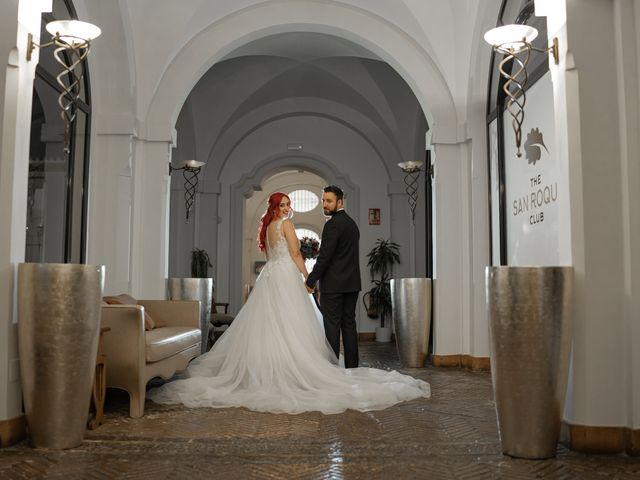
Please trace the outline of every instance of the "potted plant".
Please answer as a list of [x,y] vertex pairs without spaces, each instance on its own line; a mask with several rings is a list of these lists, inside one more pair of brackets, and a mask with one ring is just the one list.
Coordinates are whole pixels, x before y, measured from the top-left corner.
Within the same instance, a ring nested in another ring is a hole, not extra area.
[[209,278],[208,271],[211,266],[212,267],[208,253],[202,249],[195,248],[195,249],[191,251],[191,274],[193,278]]
[[371,280],[374,285],[372,289],[367,292],[370,304],[367,308],[368,315],[371,316],[371,309],[375,310],[380,317],[380,327],[376,328],[376,341],[384,342],[390,341],[391,335],[391,331],[390,327],[385,327],[385,320],[390,314],[392,310],[390,283],[391,272],[394,264],[400,264],[399,249],[399,245],[389,240],[377,239],[376,243],[367,255],[368,261],[367,265],[370,271]]

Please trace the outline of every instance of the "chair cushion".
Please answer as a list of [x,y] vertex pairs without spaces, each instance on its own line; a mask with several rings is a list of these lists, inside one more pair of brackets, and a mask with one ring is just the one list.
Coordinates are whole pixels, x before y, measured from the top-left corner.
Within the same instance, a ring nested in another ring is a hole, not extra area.
[[231,324],[235,316],[224,314],[212,313],[211,315],[210,322],[211,324],[216,326],[223,325],[227,325]]
[[146,349],[145,355],[147,363],[155,362],[174,355],[195,345],[199,345],[201,340],[201,331],[192,327],[175,326],[159,327],[145,333]]
[[[103,301],[111,305],[137,305],[137,300],[134,298],[126,294],[121,294],[116,296],[107,296],[103,297]],[[149,331],[153,329],[157,326],[162,326],[156,324],[152,318],[145,310],[144,315],[145,330]]]

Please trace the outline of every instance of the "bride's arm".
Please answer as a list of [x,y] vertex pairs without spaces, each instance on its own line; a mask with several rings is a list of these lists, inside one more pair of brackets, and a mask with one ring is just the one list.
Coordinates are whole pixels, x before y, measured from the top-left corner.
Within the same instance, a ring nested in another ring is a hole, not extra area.
[[282,230],[287,242],[289,252],[295,264],[303,275],[305,279],[309,276],[300,250],[300,245],[293,224],[290,220],[285,220],[282,225]]

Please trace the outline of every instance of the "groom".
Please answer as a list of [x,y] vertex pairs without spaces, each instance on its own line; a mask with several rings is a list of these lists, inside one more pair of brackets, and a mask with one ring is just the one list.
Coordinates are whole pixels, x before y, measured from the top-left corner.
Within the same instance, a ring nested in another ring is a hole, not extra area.
[[307,290],[311,293],[319,280],[321,296],[320,304],[326,336],[337,357],[339,356],[341,333],[343,339],[345,368],[359,367],[358,342],[355,317],[356,304],[361,286],[359,263],[359,228],[353,220],[344,210],[344,194],[339,187],[331,185],[323,189],[322,201],[324,214],[331,217],[323,228],[320,251],[313,269],[306,281]]

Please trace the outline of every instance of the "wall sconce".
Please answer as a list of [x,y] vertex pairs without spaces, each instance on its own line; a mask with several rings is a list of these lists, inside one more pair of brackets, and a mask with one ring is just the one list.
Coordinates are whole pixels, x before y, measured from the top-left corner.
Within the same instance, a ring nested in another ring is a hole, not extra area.
[[406,174],[404,178],[405,190],[408,196],[408,201],[411,211],[412,221],[415,225],[415,210],[417,205],[418,193],[418,181],[424,162],[420,161],[409,161],[403,162],[397,164],[402,170]]
[[65,20],[49,22],[45,28],[52,36],[52,41],[45,44],[35,44],[32,33],[28,33],[26,60],[31,60],[33,50],[37,47],[41,48],[55,45],[54,56],[57,62],[61,65],[62,69],[56,78],[59,85],[63,91],[58,98],[58,103],[61,110],[61,115],[64,125],[64,132],[63,151],[67,156],[70,152],[70,136],[71,126],[76,116],[76,107],[81,91],[81,82],[84,76],[83,69],[77,68],[86,57],[90,49],[90,42],[101,34],[101,29],[93,24],[76,20]]
[[187,160],[182,162],[182,166],[178,168],[174,167],[169,162],[169,176],[175,170],[182,170],[185,183],[184,184],[185,190],[184,195],[186,211],[186,223],[189,223],[190,212],[194,203],[195,194],[198,181],[198,176],[202,167],[206,163],[194,160]]
[[[521,157],[520,147],[521,143],[521,128],[524,118],[524,108],[526,101],[525,85],[528,79],[527,65],[532,51],[543,52],[550,52],[553,56],[555,64],[559,64],[558,38],[554,37],[551,47],[544,49],[534,48],[531,42],[537,37],[538,31],[534,27],[517,24],[511,24],[494,28],[485,33],[484,40],[492,46],[494,51],[505,56],[499,64],[499,71],[506,80],[503,86],[503,90],[508,97],[507,108],[512,118],[512,125],[515,135],[517,151],[517,157]],[[508,65],[512,66],[511,61],[517,64],[516,71],[509,73],[504,67]],[[514,89],[513,93],[510,88],[513,83]]]

